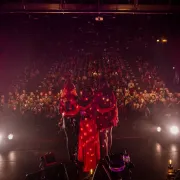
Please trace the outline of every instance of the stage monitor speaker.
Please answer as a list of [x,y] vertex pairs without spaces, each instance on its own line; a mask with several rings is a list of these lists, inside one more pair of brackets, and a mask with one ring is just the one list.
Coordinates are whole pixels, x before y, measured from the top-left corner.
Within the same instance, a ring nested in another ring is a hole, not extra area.
[[27,174],[25,180],[42,180],[44,177],[44,180],[69,180],[69,179],[66,168],[65,167],[63,164],[59,164],[52,166],[48,167],[43,170],[30,174]]

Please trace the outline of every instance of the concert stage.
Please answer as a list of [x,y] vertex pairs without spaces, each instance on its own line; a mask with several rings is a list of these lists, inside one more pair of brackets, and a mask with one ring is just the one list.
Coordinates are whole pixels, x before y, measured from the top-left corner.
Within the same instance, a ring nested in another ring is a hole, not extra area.
[[[118,152],[122,151],[122,149],[126,148],[130,151],[131,158],[135,165],[135,169],[133,171],[133,179],[138,180],[162,180],[166,178],[167,167],[169,159],[172,159],[175,167],[178,168],[180,167],[180,144],[168,143],[163,144],[149,138],[144,137],[135,131],[131,128],[129,123],[125,122],[119,127],[114,129],[113,147],[112,152]],[[68,160],[67,151],[64,144],[64,140],[63,131],[59,135],[59,139],[54,139],[50,140],[44,139],[37,139],[33,143],[33,141],[22,144],[18,144],[12,151],[0,152],[0,180],[20,180],[24,179],[26,173],[30,173],[38,170],[39,162],[39,157],[48,151],[53,151],[56,156],[58,161],[61,161],[65,163],[70,179],[74,180],[74,173],[76,173],[74,167]]]

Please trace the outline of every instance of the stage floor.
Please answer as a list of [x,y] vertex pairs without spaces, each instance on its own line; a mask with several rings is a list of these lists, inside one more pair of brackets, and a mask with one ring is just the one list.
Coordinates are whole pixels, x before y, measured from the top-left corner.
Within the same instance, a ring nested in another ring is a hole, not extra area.
[[[174,167],[180,168],[180,143],[161,143],[151,139],[138,135],[130,130],[123,134],[121,134],[121,128],[124,129],[130,128],[127,125],[122,125],[114,130],[113,145],[112,152],[121,152],[123,148],[127,148],[131,155],[131,158],[135,165],[135,169],[133,171],[133,179],[138,180],[162,180],[166,178],[167,166],[168,160],[171,159],[173,160]],[[0,180],[23,180],[26,173],[30,173],[38,170],[39,162],[39,157],[48,151],[53,151],[59,161],[65,162],[67,166],[67,169],[70,173],[71,167],[68,158],[67,151],[64,145],[64,139],[63,134],[59,134],[59,141],[54,140],[47,142],[43,141],[43,143],[37,142],[41,140],[37,140],[35,142],[20,144],[11,151],[0,152]]]

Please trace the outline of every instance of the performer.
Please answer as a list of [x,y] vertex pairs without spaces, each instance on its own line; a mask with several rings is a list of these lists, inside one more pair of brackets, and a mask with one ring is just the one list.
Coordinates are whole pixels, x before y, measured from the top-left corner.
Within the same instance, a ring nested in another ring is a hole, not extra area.
[[102,89],[101,89],[97,92],[96,99],[96,105],[97,113],[96,120],[98,129],[100,133],[101,158],[103,158],[108,155],[109,151],[111,150],[112,142],[112,128],[115,126],[117,126],[118,120],[118,112],[116,99],[112,89],[110,88],[108,83],[104,80],[103,79],[102,85]]
[[70,160],[74,161],[76,157],[77,143],[78,139],[78,135],[79,117],[79,113],[78,98],[75,86],[74,85],[69,78],[65,84],[65,85],[62,91],[61,90],[60,101],[60,112],[62,116],[62,117],[59,124],[60,127],[63,127],[66,137],[67,147],[69,152]]
[[84,172],[88,172],[92,169],[95,169],[99,159],[100,159],[100,152],[99,135],[97,129],[96,121],[95,117],[93,103],[94,105],[93,98],[94,100],[93,92],[91,88],[86,88],[80,92],[81,96],[80,94],[79,102],[81,118],[80,119],[80,123],[78,151],[78,159],[79,161],[84,163]]

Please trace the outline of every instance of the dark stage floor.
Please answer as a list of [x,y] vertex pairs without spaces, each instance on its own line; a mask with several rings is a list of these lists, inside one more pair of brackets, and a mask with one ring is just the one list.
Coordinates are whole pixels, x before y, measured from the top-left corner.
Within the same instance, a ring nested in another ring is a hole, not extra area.
[[[180,144],[176,143],[159,143],[153,140],[147,138],[143,138],[142,135],[136,135],[140,133],[137,133],[130,130],[129,125],[126,123],[115,129],[114,128],[113,148],[112,152],[118,152],[125,148],[127,148],[131,154],[131,158],[134,163],[136,167],[133,171],[133,179],[138,180],[162,180],[166,178],[167,164],[169,159],[172,159],[175,167],[180,167]],[[29,173],[38,170],[38,161],[40,156],[44,153],[48,151],[53,151],[56,155],[57,159],[66,163],[68,171],[71,171],[71,166],[68,160],[67,151],[63,143],[63,134],[60,134],[60,138],[58,142],[52,141],[44,142],[39,144],[37,141],[35,143],[31,142],[31,144],[26,142],[17,146],[14,150],[7,152],[0,152],[0,180],[20,180],[24,179],[26,173]],[[121,129],[127,129],[122,134]]]

